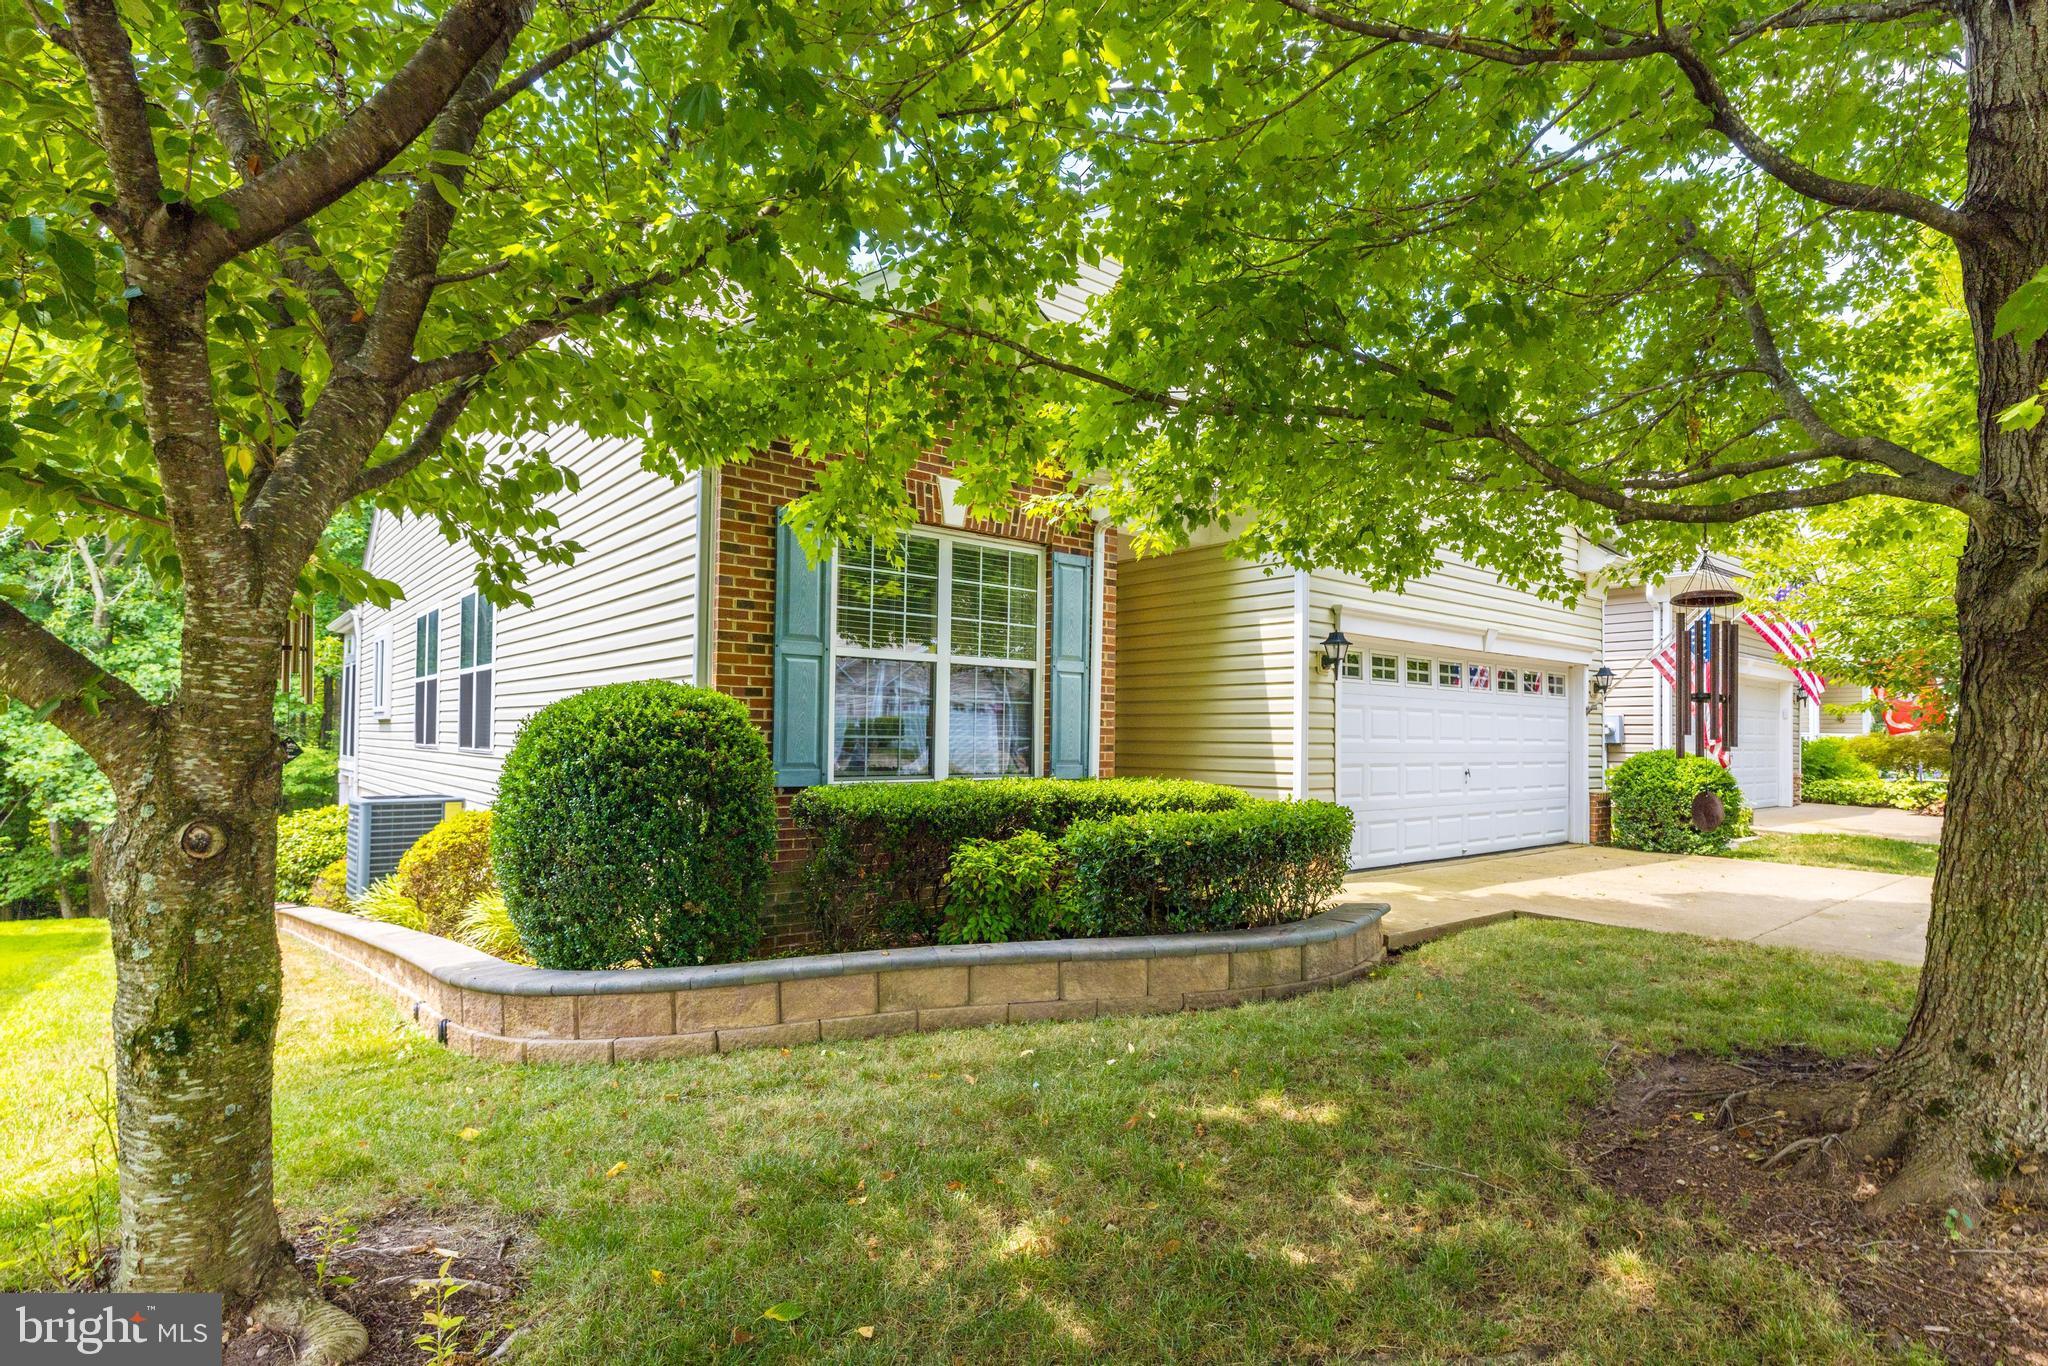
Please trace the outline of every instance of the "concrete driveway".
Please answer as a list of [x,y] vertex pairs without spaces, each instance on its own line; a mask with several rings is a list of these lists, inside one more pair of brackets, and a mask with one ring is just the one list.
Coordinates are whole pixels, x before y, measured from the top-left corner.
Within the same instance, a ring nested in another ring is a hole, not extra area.
[[1753,813],[1754,827],[1760,833],[1818,834],[1822,833],[1864,835],[1938,845],[1941,835],[1942,817],[1901,810],[1816,803],[1805,803],[1794,806],[1759,809]]
[[1341,900],[1384,901],[1392,907],[1384,922],[1390,948],[1408,947],[1461,929],[1518,914],[1713,937],[1918,965],[1922,962],[1932,883],[1931,878],[1733,859],[1647,854],[1605,847],[1575,845],[1370,871],[1347,878]]

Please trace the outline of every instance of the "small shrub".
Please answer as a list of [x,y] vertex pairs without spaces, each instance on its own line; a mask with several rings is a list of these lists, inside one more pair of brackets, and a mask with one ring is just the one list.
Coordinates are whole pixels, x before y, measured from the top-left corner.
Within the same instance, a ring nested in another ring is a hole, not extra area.
[[461,942],[508,962],[527,964],[533,962],[525,949],[502,894],[494,890],[479,897],[461,912],[454,927],[454,937]]
[[1071,867],[1073,917],[1080,934],[1097,935],[1218,930],[1283,923],[1312,916],[1341,885],[1347,865],[1354,817],[1346,806],[1321,801],[1255,802],[1231,810],[1147,812],[1073,824],[1060,843]]
[[1804,802],[1893,808],[1938,814],[1946,805],[1947,784],[1939,782],[1911,780],[1852,779],[1842,780],[1805,781],[1802,791]]
[[305,900],[308,905],[344,912],[349,909],[347,889],[347,866],[345,857],[336,860],[323,869],[306,893]]
[[1857,756],[1848,737],[1828,736],[1804,741],[1801,747],[1801,766],[1805,782],[1845,779],[1866,779],[1879,777],[1877,767]]
[[417,905],[432,933],[449,934],[466,908],[480,897],[498,890],[491,860],[492,813],[488,810],[462,810],[445,818],[415,842],[399,861],[395,873],[402,891]]
[[329,805],[297,812],[279,819],[277,838],[277,895],[282,900],[296,902],[303,900],[316,878],[336,859],[345,857],[348,814],[348,807]]
[[1037,831],[1027,830],[1005,840],[967,840],[955,851],[948,877],[945,912],[937,936],[942,943],[993,943],[1057,937],[1067,932],[1070,919],[1063,902],[1068,886],[1060,846]]
[[338,755],[333,751],[309,747],[283,765],[280,811],[286,814],[319,806],[335,804],[338,790]]
[[[1654,750],[1635,755],[1608,773],[1614,842],[1625,848],[1668,853],[1714,853],[1724,851],[1734,839],[1749,829],[1749,812],[1736,779],[1716,761],[1695,754],[1681,759],[1671,750]],[[1717,830],[1701,834],[1692,825],[1692,802],[1701,791],[1713,791],[1724,803],[1726,818]]]
[[1027,830],[1056,837],[1077,821],[1159,810],[1229,810],[1253,802],[1237,788],[1192,781],[1136,778],[1063,780],[1022,778],[991,780],[954,779],[930,783],[859,783],[813,787],[795,795],[792,818],[813,835],[815,844],[803,876],[826,945],[838,949],[931,941],[945,919],[947,880],[957,848],[971,840],[1006,840]]
[[594,969],[628,965],[671,966],[746,958],[756,944],[777,823],[766,743],[739,701],[714,691],[665,682],[639,682],[597,687],[543,708],[523,726],[502,770],[491,848],[512,919],[537,963],[550,968]]
[[404,893],[395,876],[387,876],[371,884],[365,892],[351,900],[349,910],[363,918],[416,930],[427,931],[427,922],[416,904]]
[[1875,770],[1867,774],[1823,776],[1896,777],[1918,779],[1924,774],[1949,774],[1952,766],[1952,736],[1943,732],[1924,731],[1899,735],[1877,733],[1845,738],[1849,752]]

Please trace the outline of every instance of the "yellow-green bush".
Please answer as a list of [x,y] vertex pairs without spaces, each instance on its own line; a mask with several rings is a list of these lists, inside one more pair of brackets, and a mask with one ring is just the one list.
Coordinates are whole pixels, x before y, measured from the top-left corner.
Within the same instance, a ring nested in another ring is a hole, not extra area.
[[401,859],[394,874],[399,890],[416,905],[428,931],[439,934],[452,933],[466,908],[480,897],[498,891],[490,853],[492,814],[489,810],[464,810],[448,817],[422,836]]
[[335,860],[322,870],[305,895],[306,904],[339,911],[348,911],[347,876],[346,857]]
[[277,828],[277,896],[282,900],[295,902],[302,901],[315,880],[334,860],[345,857],[348,807],[329,805],[303,810],[281,818]]
[[403,892],[395,875],[379,879],[362,894],[352,899],[349,908],[353,913],[368,919],[416,930],[427,930],[428,926],[418,906]]
[[532,958],[526,951],[502,894],[494,891],[478,898],[463,911],[454,930],[454,937],[462,942],[509,963],[532,964]]

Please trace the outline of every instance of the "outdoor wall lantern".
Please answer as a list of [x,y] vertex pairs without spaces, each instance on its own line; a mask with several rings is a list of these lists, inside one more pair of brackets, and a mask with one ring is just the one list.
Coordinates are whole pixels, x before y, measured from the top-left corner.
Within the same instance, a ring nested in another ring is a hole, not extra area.
[[1616,677],[1613,670],[1603,664],[1592,673],[1590,680],[1591,693],[1595,699],[1601,698],[1609,692],[1614,685]]
[[1321,661],[1324,668],[1334,674],[1342,664],[1351,644],[1347,637],[1340,630],[1334,627],[1321,643]]

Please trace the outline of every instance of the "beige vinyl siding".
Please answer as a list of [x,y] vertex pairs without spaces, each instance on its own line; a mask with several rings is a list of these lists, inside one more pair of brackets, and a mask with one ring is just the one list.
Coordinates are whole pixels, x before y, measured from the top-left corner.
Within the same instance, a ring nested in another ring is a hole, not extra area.
[[[1417,627],[1479,632],[1496,629],[1502,637],[1497,653],[1508,656],[1516,654],[1514,639],[1544,643],[1598,661],[1602,647],[1602,593],[1589,587],[1570,608],[1501,582],[1492,572],[1443,552],[1436,571],[1407,583],[1399,593],[1376,590],[1357,577],[1332,571],[1318,571],[1311,576],[1307,628],[1300,648],[1310,650],[1331,628],[1334,610],[1346,610]],[[1335,687],[1319,660],[1310,675],[1309,796],[1331,800],[1335,794]],[[1600,788],[1604,766],[1597,715],[1585,717],[1584,751],[1590,789]],[[1360,630],[1347,626],[1346,633],[1357,640]],[[1429,654],[1428,646],[1415,646],[1416,653]]]
[[1637,754],[1659,747],[1655,731],[1656,689],[1664,684],[1648,660],[1658,645],[1655,610],[1641,587],[1612,589],[1607,596],[1604,623],[1604,663],[1614,671],[1617,680],[1601,708],[1603,715],[1618,714],[1624,718],[1624,743],[1605,747],[1606,762],[1612,767]]
[[1286,797],[1293,789],[1295,731],[1293,721],[1295,620],[1292,571],[1228,558],[1220,547],[1206,547],[1155,558],[1125,559],[1118,565],[1116,771],[1122,775],[1182,777],[1233,784],[1261,797]]
[[[690,681],[696,674],[698,480],[679,483],[641,469],[638,442],[594,439],[572,429],[559,429],[545,438],[552,457],[579,475],[581,490],[555,499],[559,538],[582,548],[573,563],[532,567],[525,586],[533,606],[508,605],[495,613],[492,747],[485,753],[456,748],[461,598],[474,589],[475,555],[465,544],[449,545],[433,520],[376,513],[367,562],[368,572],[397,583],[406,596],[390,608],[360,607],[356,614],[362,678],[358,691],[356,790],[365,795],[445,794],[486,806],[494,799],[499,768],[521,722],[546,704],[600,683],[659,678]],[[440,610],[439,744],[427,749],[413,745],[415,618],[434,607]],[[371,641],[388,634],[388,715],[372,713]]]
[[[1834,684],[1825,689],[1822,695],[1822,706],[1818,730],[1822,736],[1851,736],[1869,733],[1873,728],[1868,712],[1860,709],[1867,703],[1869,694],[1865,686],[1852,684]],[[1847,707],[1859,709],[1843,713],[1830,714],[1828,707]]]

